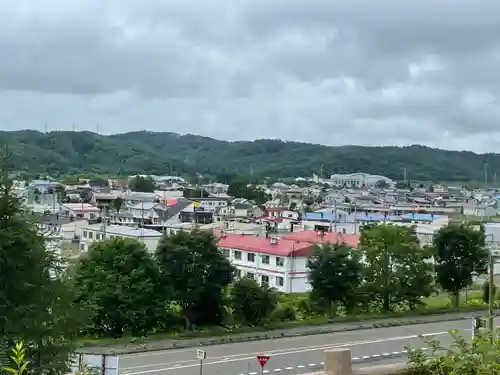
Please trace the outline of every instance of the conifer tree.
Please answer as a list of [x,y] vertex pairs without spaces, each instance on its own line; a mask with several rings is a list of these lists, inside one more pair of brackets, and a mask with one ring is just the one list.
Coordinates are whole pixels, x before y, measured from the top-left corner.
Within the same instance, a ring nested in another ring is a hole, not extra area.
[[10,349],[16,342],[22,341],[26,348],[26,357],[30,364],[30,372],[45,375],[68,374],[69,366],[69,354],[72,348],[72,341],[76,334],[76,330],[79,325],[75,320],[81,316],[77,307],[73,305],[71,292],[63,277],[63,272],[56,255],[46,249],[44,237],[40,233],[36,224],[24,211],[22,202],[14,190],[12,181],[9,177],[9,154],[6,148],[0,154],[0,346],[2,354],[0,367],[8,366],[8,357]]

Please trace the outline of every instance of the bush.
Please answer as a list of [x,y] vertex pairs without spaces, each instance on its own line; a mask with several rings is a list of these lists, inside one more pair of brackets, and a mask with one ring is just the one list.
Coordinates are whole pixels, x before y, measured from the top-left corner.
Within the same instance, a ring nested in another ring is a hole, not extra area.
[[424,352],[420,349],[407,348],[409,355],[409,364],[413,367],[408,374],[415,375],[500,375],[500,367],[497,362],[500,352],[500,340],[493,338],[489,332],[483,333],[482,337],[476,337],[471,344],[459,331],[449,332],[453,339],[453,344],[449,347],[443,347],[439,341],[433,340],[427,342],[430,352]]
[[[490,289],[490,284],[489,282],[485,282],[483,285],[483,301],[486,305],[487,304],[489,303]],[[497,287],[494,283],[493,285],[493,296],[495,300],[496,290],[497,292]]]
[[279,305],[272,315],[272,319],[273,321],[282,322],[287,322],[296,321],[297,317],[297,313],[294,307],[289,305]]

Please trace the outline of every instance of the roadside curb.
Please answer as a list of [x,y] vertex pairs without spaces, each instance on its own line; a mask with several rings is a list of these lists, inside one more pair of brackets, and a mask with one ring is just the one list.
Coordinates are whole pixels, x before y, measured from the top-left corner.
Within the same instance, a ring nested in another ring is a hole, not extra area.
[[363,323],[340,327],[333,325],[324,325],[302,330],[276,330],[264,332],[258,332],[246,334],[229,334],[224,336],[201,338],[197,339],[161,340],[142,343],[131,343],[120,346],[116,345],[85,347],[80,348],[75,352],[87,354],[96,354],[119,355],[170,350],[228,344],[285,338],[289,337],[308,336],[333,333],[396,327],[420,324],[444,322],[447,321],[458,321],[472,318],[476,313],[484,313],[484,309],[479,310],[472,310],[461,313],[449,313],[429,315],[420,318],[416,317],[414,319],[401,317],[401,318],[372,320],[372,323]]

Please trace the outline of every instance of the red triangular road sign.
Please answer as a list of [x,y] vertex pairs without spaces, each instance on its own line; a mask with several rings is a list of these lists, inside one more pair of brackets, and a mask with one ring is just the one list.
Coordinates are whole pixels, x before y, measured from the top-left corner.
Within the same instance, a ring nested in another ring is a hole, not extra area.
[[259,363],[262,368],[266,365],[270,358],[270,356],[268,355],[259,355],[258,354],[257,359]]

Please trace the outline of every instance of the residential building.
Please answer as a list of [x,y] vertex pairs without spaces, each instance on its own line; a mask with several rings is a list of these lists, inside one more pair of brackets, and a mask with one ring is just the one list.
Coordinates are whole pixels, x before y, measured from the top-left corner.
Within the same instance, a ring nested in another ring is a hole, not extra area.
[[205,211],[214,211],[219,208],[227,206],[230,199],[232,199],[231,197],[227,198],[221,197],[203,197],[205,198],[199,197],[201,198],[188,198],[193,202],[197,202],[197,208],[201,208]]
[[237,270],[237,277],[253,277],[262,285],[268,285],[286,293],[302,293],[311,289],[308,279],[307,259],[313,249],[314,245],[318,243],[337,242],[342,242],[354,247],[359,241],[359,236],[349,236],[336,233],[321,235],[311,231],[304,233],[299,232],[280,238],[272,236],[268,238],[249,234],[234,234],[221,231],[219,245],[224,254],[233,264]]
[[100,214],[100,209],[90,204],[81,202],[83,203],[59,203],[59,212],[61,216],[66,216],[76,218],[91,220],[96,219]]
[[394,186],[395,182],[391,179],[387,177],[378,175],[372,175],[364,173],[354,173],[352,174],[335,174],[330,176],[330,183],[334,186],[340,187],[357,188],[364,188],[375,187],[378,181],[384,181],[390,186]]
[[117,237],[126,238],[131,238],[144,243],[149,251],[154,252],[163,234],[157,231],[143,228],[136,228],[120,225],[106,225],[102,224],[91,224],[80,228],[80,250],[84,252],[88,251],[89,246],[94,242]]

